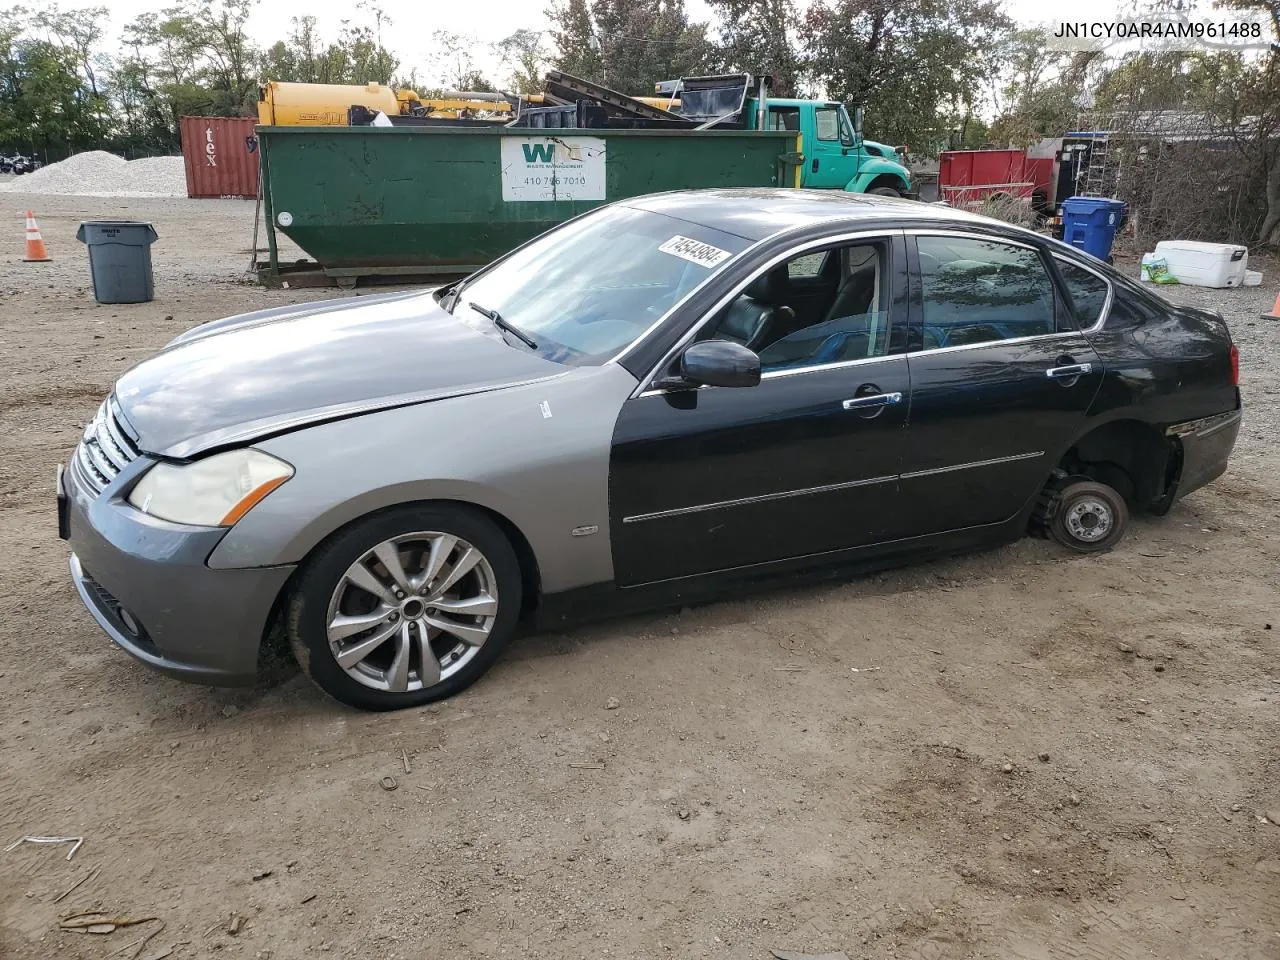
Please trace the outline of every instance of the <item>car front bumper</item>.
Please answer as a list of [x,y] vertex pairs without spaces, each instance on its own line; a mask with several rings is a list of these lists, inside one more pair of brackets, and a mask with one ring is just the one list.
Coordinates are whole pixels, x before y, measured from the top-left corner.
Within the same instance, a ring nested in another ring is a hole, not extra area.
[[177,525],[145,515],[125,502],[118,490],[141,471],[131,468],[99,495],[79,484],[74,469],[63,473],[59,483],[65,492],[65,532],[73,551],[70,561],[72,579],[90,614],[115,643],[148,666],[181,679],[216,685],[241,685],[251,683],[256,673],[261,640],[274,603],[294,566],[213,570],[205,562],[226,531]]

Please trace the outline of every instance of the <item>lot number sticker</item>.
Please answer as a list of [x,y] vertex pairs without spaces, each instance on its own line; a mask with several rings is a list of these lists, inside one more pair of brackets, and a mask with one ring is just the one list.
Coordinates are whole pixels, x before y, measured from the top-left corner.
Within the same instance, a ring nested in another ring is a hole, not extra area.
[[538,136],[534,137],[503,137],[500,154],[503,200],[511,202],[573,200],[603,201],[606,197],[606,157],[604,140],[596,137],[569,137]]
[[660,245],[658,250],[678,257],[704,267],[711,268],[731,257],[729,252],[711,245],[679,235],[675,235]]

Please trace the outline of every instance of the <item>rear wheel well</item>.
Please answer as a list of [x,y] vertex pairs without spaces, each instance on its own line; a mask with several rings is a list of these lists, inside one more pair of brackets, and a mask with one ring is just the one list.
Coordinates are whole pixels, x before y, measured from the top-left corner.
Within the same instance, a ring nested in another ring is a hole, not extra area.
[[471,502],[447,499],[433,499],[404,502],[381,508],[353,519],[332,531],[312,547],[280,589],[264,628],[259,650],[259,674],[273,675],[282,664],[293,664],[284,630],[284,614],[294,589],[299,572],[314,553],[350,526],[382,513],[406,507],[443,506],[460,507],[484,515],[501,529],[511,544],[519,564],[522,584],[521,621],[530,616],[536,608],[541,590],[540,573],[534,551],[521,530],[508,518],[495,510]]
[[1165,438],[1154,426],[1137,420],[1121,420],[1100,426],[1079,439],[1064,455],[1058,468],[1067,475],[1087,477],[1115,488],[1135,510],[1147,510],[1156,506],[1164,497],[1174,478],[1177,458],[1175,441]]

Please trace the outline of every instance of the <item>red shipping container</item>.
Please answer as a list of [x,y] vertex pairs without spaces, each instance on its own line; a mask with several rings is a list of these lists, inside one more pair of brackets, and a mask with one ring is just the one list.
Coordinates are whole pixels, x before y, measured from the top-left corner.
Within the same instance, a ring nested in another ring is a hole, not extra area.
[[188,196],[193,198],[256,197],[259,189],[259,157],[255,128],[258,120],[251,118],[200,117],[182,117],[180,126],[182,146],[185,163]]

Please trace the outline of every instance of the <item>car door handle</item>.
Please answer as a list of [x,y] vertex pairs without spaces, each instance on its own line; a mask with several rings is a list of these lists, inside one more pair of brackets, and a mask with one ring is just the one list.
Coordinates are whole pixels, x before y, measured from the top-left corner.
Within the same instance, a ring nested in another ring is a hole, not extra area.
[[885,406],[899,403],[902,399],[902,392],[888,392],[853,398],[844,400],[842,405],[844,410],[864,409]]
[[814,173],[818,172],[819,166],[819,159],[815,157],[812,161],[811,168]]
[[1093,366],[1089,363],[1081,363],[1079,364],[1071,364],[1050,368],[1046,370],[1046,374],[1049,378],[1058,379],[1074,378],[1091,373]]

